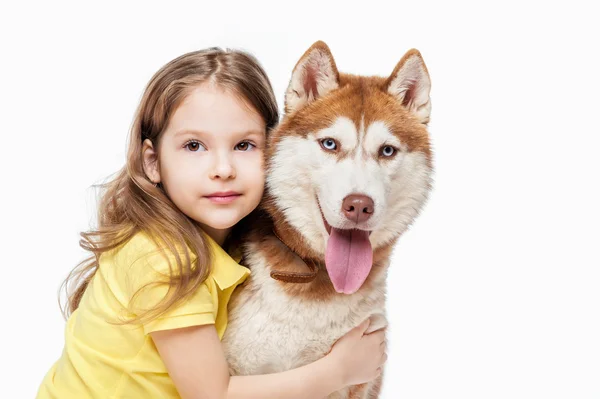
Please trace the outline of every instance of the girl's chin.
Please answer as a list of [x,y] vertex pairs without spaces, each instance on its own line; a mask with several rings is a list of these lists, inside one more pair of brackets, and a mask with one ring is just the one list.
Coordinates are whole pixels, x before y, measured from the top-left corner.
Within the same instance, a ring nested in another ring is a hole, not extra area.
[[199,220],[198,222],[203,226],[207,226],[215,230],[224,230],[232,228],[239,221],[237,217],[233,218],[215,218]]

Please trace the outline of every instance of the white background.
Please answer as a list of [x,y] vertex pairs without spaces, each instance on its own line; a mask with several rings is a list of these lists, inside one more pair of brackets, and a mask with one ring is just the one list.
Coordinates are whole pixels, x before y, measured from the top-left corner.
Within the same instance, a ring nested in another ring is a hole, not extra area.
[[91,187],[123,166],[127,133],[145,84],[164,63],[185,52],[214,45],[246,49],[257,56],[271,78],[280,106],[294,63],[315,40],[325,40],[342,72],[388,76],[407,49],[419,48],[431,73],[433,112],[430,126],[436,166],[434,191],[421,216],[397,245],[389,277],[390,353],[382,398],[600,398],[600,224],[599,153],[600,74],[598,12],[580,2],[501,2],[496,5],[450,1],[444,2],[298,2],[260,3],[249,1],[242,4],[167,3],[62,4],[51,2],[0,7],[1,190],[2,276],[2,398],[32,398],[48,367],[61,355],[64,323],[57,304],[57,289],[66,275],[86,254],[78,246],[79,233],[95,222],[95,191]]

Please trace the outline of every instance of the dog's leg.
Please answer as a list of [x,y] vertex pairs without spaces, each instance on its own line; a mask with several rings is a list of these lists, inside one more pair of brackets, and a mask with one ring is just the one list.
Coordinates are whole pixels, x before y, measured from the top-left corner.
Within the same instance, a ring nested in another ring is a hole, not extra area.
[[368,391],[368,387],[371,383],[367,383],[363,384],[357,385],[350,387],[348,394],[347,399],[364,399],[366,398],[366,394]]
[[351,387],[346,387],[341,390],[335,392],[331,394],[325,398],[323,399],[348,399],[349,397],[349,389],[351,389]]
[[383,374],[377,378],[373,381],[369,383],[369,388],[367,392],[366,396],[363,397],[366,399],[378,399],[380,394],[383,378]]
[[382,374],[374,380],[368,383],[363,384],[350,387],[348,394],[347,399],[378,399],[380,394],[382,382]]

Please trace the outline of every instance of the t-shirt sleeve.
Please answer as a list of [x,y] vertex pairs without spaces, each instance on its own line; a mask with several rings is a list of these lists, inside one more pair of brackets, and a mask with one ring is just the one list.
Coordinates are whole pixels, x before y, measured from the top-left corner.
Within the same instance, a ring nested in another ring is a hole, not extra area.
[[[153,308],[170,295],[168,282],[169,276],[169,261],[176,274],[178,269],[174,255],[168,252],[164,253],[157,251],[139,258],[131,266],[128,273],[128,291],[130,296],[129,311],[136,315]],[[208,279],[198,286],[193,293],[184,300],[174,304],[164,313],[150,320],[142,322],[145,334],[156,331],[174,329],[215,323],[218,306],[218,299],[215,284],[209,276]],[[181,260],[185,263],[185,256]]]

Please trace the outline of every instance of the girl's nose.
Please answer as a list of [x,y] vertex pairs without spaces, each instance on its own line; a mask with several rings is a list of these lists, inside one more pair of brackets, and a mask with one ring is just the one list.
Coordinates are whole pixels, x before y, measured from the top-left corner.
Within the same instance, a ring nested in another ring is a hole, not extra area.
[[212,169],[210,173],[210,179],[232,179],[236,177],[235,169],[231,160],[228,155],[217,155]]

